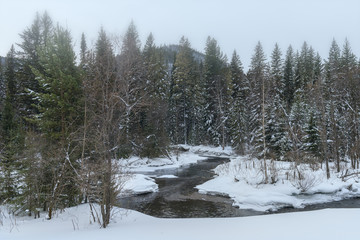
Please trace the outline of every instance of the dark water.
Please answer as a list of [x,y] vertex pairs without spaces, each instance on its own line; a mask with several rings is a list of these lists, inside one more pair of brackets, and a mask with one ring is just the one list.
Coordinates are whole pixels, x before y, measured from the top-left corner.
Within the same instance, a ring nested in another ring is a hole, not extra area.
[[232,217],[260,215],[272,213],[278,213],[317,210],[327,208],[360,208],[360,198],[354,199],[349,199],[335,202],[311,205],[301,209],[288,208],[284,208],[274,212],[259,212],[251,210],[240,209],[232,206],[233,201],[229,198],[225,196],[215,196],[200,194],[194,187],[207,181],[213,178],[214,174],[211,170],[218,165],[229,161],[229,159],[216,157],[218,158],[209,158],[208,160],[180,168],[167,170],[156,171],[153,175],[159,176],[164,175],[175,175],[179,178],[156,178],[156,182],[159,186],[159,192],[119,199],[119,205],[122,207],[135,210],[152,216],[166,218],[189,218],[222,217]]

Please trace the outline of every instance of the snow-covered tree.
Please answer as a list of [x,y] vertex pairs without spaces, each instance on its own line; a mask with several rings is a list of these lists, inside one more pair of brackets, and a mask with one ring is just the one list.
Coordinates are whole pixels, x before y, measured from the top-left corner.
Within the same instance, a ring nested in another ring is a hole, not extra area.
[[204,71],[205,95],[204,93],[206,103],[205,108],[205,126],[207,133],[207,141],[209,144],[220,145],[224,147],[228,140],[228,131],[227,127],[228,121],[228,105],[231,92],[231,88],[226,59],[224,55],[223,55],[217,42],[214,38],[208,37],[205,48]]
[[198,76],[196,72],[196,64],[193,55],[193,51],[187,38],[182,37],[179,43],[180,47],[179,51],[176,55],[176,59],[173,68],[170,90],[170,100],[169,104],[170,116],[170,133],[172,138],[175,143],[183,143],[187,144],[192,142],[191,138],[192,134],[193,126],[195,119],[194,113],[195,109],[195,101],[198,79],[197,81]]
[[247,79],[243,71],[243,67],[238,54],[234,50],[232,57],[229,68],[230,68],[231,85],[232,91],[231,98],[231,102],[229,110],[230,124],[230,133],[232,146],[240,153],[245,155],[249,137],[248,132],[248,111],[246,103],[248,96],[249,88]]

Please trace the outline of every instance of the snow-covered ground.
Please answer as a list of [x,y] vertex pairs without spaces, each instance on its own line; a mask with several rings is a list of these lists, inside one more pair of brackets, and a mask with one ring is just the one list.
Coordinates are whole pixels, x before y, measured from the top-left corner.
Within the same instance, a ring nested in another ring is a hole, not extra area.
[[[267,215],[235,218],[181,219],[159,219],[134,211],[115,208],[110,225],[105,229],[101,229],[90,214],[89,206],[85,204],[75,207],[66,209],[62,212],[57,211],[53,220],[46,220],[44,212],[38,220],[30,217],[14,217],[8,214],[5,206],[0,206],[0,240],[18,240],[22,239],[31,240],[48,240],[65,239],[70,240],[87,239],[145,239],[149,240],[174,239],[246,239],[297,239],[301,240],[308,239],[354,239],[360,234],[357,226],[360,220],[360,209],[328,209],[317,211]],[[272,165],[268,163],[270,177],[277,181],[273,184],[263,184],[264,177],[261,171],[261,161],[233,155],[231,149],[225,149],[200,146],[196,147],[181,146],[189,150],[178,154],[174,154],[169,158],[147,159],[131,158],[125,162],[133,174],[124,187],[128,193],[133,194],[155,191],[159,190],[153,178],[174,178],[174,175],[165,175],[160,171],[155,170],[176,168],[206,159],[202,156],[230,156],[232,162],[218,166],[215,170],[217,177],[199,186],[199,191],[203,193],[212,193],[228,195],[234,199],[236,205],[242,208],[250,208],[263,211],[284,206],[302,207],[306,204],[330,201],[360,195],[360,189],[359,178],[355,175],[342,179],[344,172],[336,174],[332,171],[330,180],[326,179],[324,169],[319,168],[314,171],[307,165],[298,165],[298,170],[308,181],[299,180],[293,176],[294,172],[292,164],[284,162],[276,162]]]
[[226,147],[224,150],[220,147],[202,146],[178,145],[173,148],[181,148],[185,151],[172,152],[169,158],[156,158],[152,159],[146,158],[141,158],[134,156],[128,159],[122,159],[121,162],[133,175],[125,182],[122,193],[123,195],[130,194],[140,194],[154,192],[158,191],[158,186],[150,176],[156,178],[173,178],[177,176],[169,175],[156,175],[154,171],[158,171],[161,174],[160,170],[169,169],[175,169],[187,165],[195,163],[199,161],[206,160],[208,156],[221,156],[228,157],[233,154],[231,147]]
[[[221,164],[214,170],[217,175],[215,178],[196,187],[200,193],[209,194],[217,194],[230,196],[234,201],[234,205],[244,209],[253,209],[259,211],[275,210],[287,206],[291,206],[296,208],[300,208],[311,204],[335,201],[347,198],[360,196],[360,185],[359,181],[360,174],[345,178],[341,178],[346,174],[345,171],[339,173],[335,173],[335,168],[331,163],[331,178],[327,180],[326,175],[325,167],[303,164],[299,165],[296,171],[292,163],[284,162],[267,162],[269,179],[273,176],[274,184],[264,184],[264,173],[261,171],[263,162],[256,159],[252,159],[246,156],[232,158],[230,163]],[[299,181],[299,172],[302,177]]]
[[317,211],[279,214],[237,218],[182,219],[161,219],[147,216],[138,212],[119,209],[113,209],[117,213],[112,217],[112,221],[107,229],[100,229],[99,225],[93,222],[88,205],[80,205],[80,206],[67,209],[63,212],[58,214],[51,220],[45,220],[44,218],[34,219],[26,217],[17,219],[16,224],[5,214],[0,219],[0,240],[75,240],[84,239],[88,240],[111,239],[120,239],[135,240],[139,239],[154,240],[165,240],[204,239],[208,240],[231,239],[255,240],[260,239],[274,239],[278,240],[285,239],[303,240],[322,239],[330,240],[347,239],[355,239],[359,235],[358,224],[360,220],[360,209],[329,209]]
[[177,145],[173,148],[181,148],[187,151],[173,151],[168,158],[167,157],[150,159],[148,158],[140,158],[136,156],[131,157],[127,159],[122,159],[122,164],[129,168],[131,172],[153,172],[157,170],[162,169],[176,168],[203,160],[207,159],[208,156],[220,156],[227,157],[232,156],[233,153],[231,147],[226,147],[224,150],[220,147],[203,146],[203,145],[198,146],[182,145]]

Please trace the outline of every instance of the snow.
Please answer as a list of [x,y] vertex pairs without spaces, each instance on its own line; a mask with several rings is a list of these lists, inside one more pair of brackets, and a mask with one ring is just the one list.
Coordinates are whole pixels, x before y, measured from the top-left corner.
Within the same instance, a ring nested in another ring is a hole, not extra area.
[[148,193],[157,191],[158,187],[153,178],[177,178],[173,175],[156,175],[155,171],[161,172],[161,170],[172,169],[176,169],[183,166],[196,163],[199,161],[206,160],[208,156],[229,156],[233,153],[231,147],[226,147],[224,150],[220,147],[202,146],[178,145],[174,148],[178,148],[180,147],[186,150],[185,152],[174,153],[169,156],[169,158],[156,158],[152,159],[133,156],[127,159],[121,159],[120,163],[133,175],[130,179],[125,181],[120,197],[123,196]]
[[[105,229],[101,229],[99,224],[91,217],[88,205],[84,204],[79,206],[65,209],[62,213],[58,210],[52,220],[45,220],[46,213],[41,213],[41,218],[37,219],[25,216],[15,218],[9,214],[4,206],[0,206],[0,240],[18,240],[22,239],[33,240],[48,240],[65,239],[69,240],[88,239],[140,239],[155,240],[168,239],[205,239],[209,240],[216,239],[293,239],[297,240],[326,239],[354,239],[359,233],[357,226],[360,219],[360,209],[328,209],[316,211],[266,215],[249,217],[229,218],[161,219],[145,215],[136,211],[114,208],[110,225]],[[125,161],[132,174],[123,187],[125,194],[138,194],[157,191],[158,187],[153,178],[172,178],[176,177],[156,170],[176,168],[206,159],[204,156],[224,156],[231,157],[231,162],[220,165],[214,170],[217,176],[213,179],[197,187],[201,193],[229,195],[234,201],[234,205],[239,207],[265,211],[285,206],[303,207],[308,204],[327,202],[360,195],[360,189],[359,178],[355,175],[342,180],[343,173],[331,173],[331,179],[327,179],[323,168],[313,169],[307,165],[298,166],[299,171],[313,181],[307,182],[302,182],[293,178],[293,164],[284,162],[274,162],[274,167],[268,161],[269,173],[277,182],[273,184],[263,184],[264,177],[260,170],[262,162],[245,156],[240,157],[233,154],[230,148],[225,149],[200,146],[194,147],[183,145],[181,146],[189,151],[173,154],[170,158],[144,159],[133,157]]]
[[163,175],[156,177],[157,178],[179,178],[177,176],[173,175]]
[[233,154],[231,147],[225,147],[224,150],[220,147],[205,146],[201,145],[199,146],[181,145],[177,145],[173,147],[180,147],[188,151],[183,152],[179,151],[178,154],[174,152],[167,158],[156,158],[152,159],[146,158],[140,158],[136,156],[133,156],[127,159],[121,159],[123,164],[130,169],[130,172],[147,172],[145,173],[153,172],[157,170],[165,169],[178,168],[182,166],[196,163],[199,161],[206,160],[210,156],[219,156],[228,157]]
[[314,169],[305,164],[298,165],[298,169],[305,178],[305,180],[294,179],[294,164],[286,162],[273,162],[275,168],[271,168],[270,162],[267,163],[270,176],[274,176],[276,180],[274,184],[264,184],[264,174],[260,171],[262,162],[245,156],[232,158],[230,163],[221,164],[214,170],[217,175],[214,179],[208,181],[200,185],[196,186],[200,193],[225,195],[231,197],[234,201],[233,205],[243,209],[251,209],[261,211],[276,210],[283,207],[288,206],[299,208],[312,204],[329,202],[354,197],[360,196],[360,188],[359,177],[350,178],[344,181],[340,178],[343,173],[338,173],[332,172],[330,180],[326,178],[326,173],[324,168]]
[[63,239],[72,240],[85,239],[89,240],[108,239],[133,239],[162,240],[170,239],[174,240],[193,239],[204,239],[208,240],[231,239],[255,240],[260,239],[289,239],[300,240],[325,239],[329,240],[348,239],[354,239],[359,235],[358,224],[360,217],[360,209],[328,209],[316,211],[267,215],[250,217],[230,218],[186,219],[161,219],[148,216],[135,211],[127,211],[115,208],[111,223],[106,229],[101,229],[98,224],[93,222],[88,205],[79,205],[81,206],[65,209],[63,213],[58,213],[51,221],[43,218],[36,219],[25,217],[18,219],[14,227],[6,214],[0,229],[0,240],[58,240]]
[[124,195],[129,195],[142,194],[154,192],[158,191],[158,185],[154,182],[156,181],[148,176],[141,174],[132,174],[129,180],[127,180],[124,184],[121,194]]
[[159,191],[154,179],[157,178],[177,178],[173,175],[164,174],[161,170],[177,169],[182,166],[192,164],[207,159],[207,156],[216,156],[231,157],[231,162],[220,165],[214,170],[217,175],[215,178],[196,187],[201,194],[213,194],[229,196],[234,200],[234,206],[244,209],[252,209],[258,211],[263,211],[276,210],[288,206],[298,208],[302,208],[308,205],[336,201],[352,197],[356,197],[360,196],[360,180],[357,176],[342,180],[343,172],[339,173],[334,172],[335,167],[331,165],[332,170],[330,179],[326,179],[326,173],[324,167],[302,164],[297,167],[298,171],[304,176],[305,180],[300,180],[294,177],[294,164],[280,161],[268,162],[269,175],[275,178],[274,184],[263,184],[264,180],[264,175],[261,171],[262,161],[245,156],[236,156],[230,147],[226,147],[223,151],[222,147],[200,146],[179,145],[175,147],[180,147],[187,150],[178,154],[173,153],[169,158],[157,158],[153,159],[134,157],[126,160],[129,171],[133,173],[134,177],[127,181],[124,187],[123,194],[140,194]]

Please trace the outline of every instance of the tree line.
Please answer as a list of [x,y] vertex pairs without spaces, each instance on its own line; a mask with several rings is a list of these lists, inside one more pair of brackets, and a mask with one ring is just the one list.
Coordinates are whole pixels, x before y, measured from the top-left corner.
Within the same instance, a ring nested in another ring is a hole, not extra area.
[[359,168],[360,146],[360,64],[346,39],[343,47],[332,41],[327,59],[323,60],[306,41],[299,50],[288,47],[284,56],[277,43],[268,60],[260,42],[255,47],[249,70],[245,73],[239,56],[235,50],[229,61],[214,38],[208,37],[204,54],[193,50],[187,37],[182,37],[177,45],[157,46],[151,33],[142,48],[135,25],[131,23],[122,39],[111,38],[101,27],[95,45],[89,47],[84,34],[81,39],[80,54],[76,57],[70,31],[53,22],[48,13],[36,15],[34,22],[20,34],[21,42],[17,44],[19,52],[12,46],[4,61],[0,60],[0,121],[1,125],[0,154],[0,200],[14,205],[18,211],[28,211],[32,215],[40,208],[48,212],[48,219],[52,218],[54,210],[86,202],[97,202],[101,205],[102,226],[106,227],[110,219],[110,212],[121,186],[121,178],[124,174],[116,160],[133,156],[148,157],[169,156],[169,147],[174,144],[231,146],[240,154],[250,154],[258,158],[291,161],[297,164],[305,162],[325,163],[330,178],[329,162],[334,162],[338,172],[342,170],[341,162],[349,161],[352,168]]

